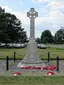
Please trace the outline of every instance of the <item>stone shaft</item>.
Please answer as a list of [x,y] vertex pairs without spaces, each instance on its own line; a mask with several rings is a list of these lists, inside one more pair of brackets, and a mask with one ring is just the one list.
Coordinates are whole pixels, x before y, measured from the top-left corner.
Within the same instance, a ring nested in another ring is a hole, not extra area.
[[33,18],[31,18],[30,21],[30,39],[35,38],[35,34],[34,23],[35,23]]

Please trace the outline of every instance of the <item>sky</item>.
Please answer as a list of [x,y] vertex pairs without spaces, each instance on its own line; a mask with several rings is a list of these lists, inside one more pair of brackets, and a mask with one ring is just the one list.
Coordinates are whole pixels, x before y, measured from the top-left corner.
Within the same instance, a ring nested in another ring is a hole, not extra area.
[[53,36],[56,32],[56,31],[60,29],[62,25],[63,28],[64,26],[64,0],[0,0],[0,6],[5,9],[5,11],[13,14],[16,15],[17,18],[21,20],[22,24],[22,25],[24,28],[26,32],[28,37],[30,36],[30,20],[27,16],[27,12],[30,11],[30,8],[34,8],[37,13],[38,11],[38,17],[36,17],[35,22],[35,35],[36,39],[38,36],[40,39],[41,33],[45,30],[50,30]]

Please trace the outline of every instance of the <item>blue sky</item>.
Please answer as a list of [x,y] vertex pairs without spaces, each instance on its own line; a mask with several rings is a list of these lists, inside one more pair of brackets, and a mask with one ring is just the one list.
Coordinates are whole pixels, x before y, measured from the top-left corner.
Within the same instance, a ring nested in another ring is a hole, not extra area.
[[54,35],[56,31],[60,29],[62,25],[64,28],[64,0],[0,0],[0,6],[3,8],[5,8],[5,11],[8,12],[9,12],[16,15],[18,19],[19,18],[21,20],[22,24],[25,29],[29,38],[30,34],[30,25],[29,18],[28,18],[26,13],[31,9],[29,8],[36,8],[34,9],[38,12],[38,16],[35,20],[35,37],[40,37],[42,32],[47,29],[51,31],[52,35]]

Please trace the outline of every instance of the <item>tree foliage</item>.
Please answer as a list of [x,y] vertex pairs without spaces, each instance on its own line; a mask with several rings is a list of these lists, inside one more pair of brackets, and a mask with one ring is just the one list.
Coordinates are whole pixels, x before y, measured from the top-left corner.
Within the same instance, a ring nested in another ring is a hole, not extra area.
[[41,43],[53,43],[53,37],[50,31],[48,30],[44,30],[46,31],[42,32],[41,37]]
[[22,24],[20,20],[18,19],[17,18],[15,15],[8,13],[4,12],[6,11],[0,7],[0,42],[8,43],[9,42],[26,42],[27,38],[26,34],[26,30],[25,32],[23,27],[22,29]]
[[41,39],[39,38],[37,38],[36,41],[37,43],[41,43]]
[[55,43],[64,43],[64,29],[62,29],[58,30],[55,34],[54,39]]

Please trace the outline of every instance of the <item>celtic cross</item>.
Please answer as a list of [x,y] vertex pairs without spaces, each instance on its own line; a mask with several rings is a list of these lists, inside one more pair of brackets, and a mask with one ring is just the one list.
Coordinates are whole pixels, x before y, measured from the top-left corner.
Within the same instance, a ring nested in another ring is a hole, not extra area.
[[34,27],[35,25],[34,19],[38,16],[38,12],[35,11],[34,8],[31,8],[29,12],[27,12],[27,17],[31,18],[30,19],[30,39],[34,39],[35,37],[35,31]]

